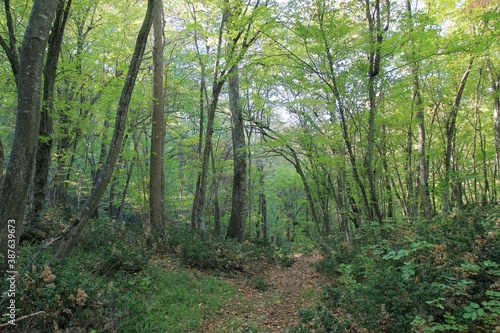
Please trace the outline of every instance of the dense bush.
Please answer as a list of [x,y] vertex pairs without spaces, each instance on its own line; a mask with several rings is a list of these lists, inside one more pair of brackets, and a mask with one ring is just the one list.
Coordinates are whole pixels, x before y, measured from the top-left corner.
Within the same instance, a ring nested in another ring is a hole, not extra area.
[[204,269],[208,269],[224,271],[255,271],[255,265],[265,262],[274,262],[280,258],[271,246],[262,242],[256,242],[246,241],[242,243],[232,240],[214,236],[207,234],[200,236],[188,228],[170,227],[165,230],[158,233],[155,237],[155,247],[159,253],[165,252],[177,255],[184,264],[190,267]]
[[322,304],[317,310],[303,313],[301,325],[295,328],[295,332],[401,332],[498,332],[500,323],[500,240],[500,209],[496,207],[478,207],[454,214],[444,221],[422,222],[415,224],[404,222],[383,225],[383,230],[372,227],[368,230],[359,231],[355,244],[348,244],[336,239],[329,239],[322,246],[324,258],[317,268],[325,274],[332,277],[333,283],[323,291]]

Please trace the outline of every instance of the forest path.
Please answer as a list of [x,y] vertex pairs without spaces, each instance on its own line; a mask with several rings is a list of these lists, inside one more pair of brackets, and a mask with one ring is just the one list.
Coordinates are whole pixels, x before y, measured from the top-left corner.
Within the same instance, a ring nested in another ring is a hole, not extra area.
[[260,333],[282,333],[299,323],[299,309],[314,308],[320,292],[319,284],[326,283],[325,278],[315,271],[314,264],[320,260],[320,255],[305,255],[299,254],[294,256],[295,262],[290,267],[272,266],[249,278],[242,277],[226,279],[236,287],[237,291],[233,298],[229,300],[225,307],[221,309],[204,323],[203,332],[217,333],[228,332],[241,333],[245,332]]

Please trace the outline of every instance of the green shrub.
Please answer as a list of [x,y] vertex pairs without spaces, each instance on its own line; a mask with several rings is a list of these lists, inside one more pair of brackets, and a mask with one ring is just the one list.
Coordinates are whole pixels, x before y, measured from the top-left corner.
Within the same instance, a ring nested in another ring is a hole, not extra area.
[[497,261],[499,253],[499,228],[500,209],[496,207],[472,207],[460,213],[456,212],[445,221],[425,222],[415,225],[402,222],[384,226],[393,230],[384,234],[385,238],[376,242],[373,236],[381,234],[377,228],[371,232],[361,231],[354,244],[344,243],[340,240],[330,239],[322,244],[323,260],[318,266],[318,270],[335,281],[323,290],[322,305],[316,310],[303,314],[301,323],[296,332],[305,332],[307,327],[315,327],[316,332],[355,332],[359,331],[382,332],[434,332],[439,331],[452,332],[492,332],[500,323],[500,265]]

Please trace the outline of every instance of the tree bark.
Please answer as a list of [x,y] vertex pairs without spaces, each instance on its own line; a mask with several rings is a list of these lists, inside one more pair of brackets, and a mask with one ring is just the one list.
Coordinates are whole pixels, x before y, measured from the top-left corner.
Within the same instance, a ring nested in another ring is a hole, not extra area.
[[152,229],[159,229],[165,224],[164,193],[164,153],[165,131],[164,109],[163,58],[164,49],[163,30],[163,9],[162,0],[157,0],[157,3],[153,25],[153,35],[154,39],[153,52],[153,106],[152,123],[151,146],[150,168],[149,197],[151,225]]
[[106,161],[102,168],[100,176],[95,187],[81,209],[78,219],[74,222],[64,240],[61,244],[56,254],[56,258],[64,258],[69,256],[74,248],[78,243],[82,234],[84,227],[97,207],[112,176],[121,147],[123,141],[128,111],[132,94],[140,67],[153,19],[153,9],[157,0],[148,0],[147,12],[137,38],[134,53],[132,57],[127,75],[118,105],[113,136],[108,152]]
[[[21,236],[28,191],[32,178],[37,146],[42,90],[42,73],[46,47],[53,18],[57,8],[58,0],[35,0],[25,32],[20,54],[18,81],[18,100],[16,124],[12,148],[8,166],[0,196],[0,244],[1,252],[4,257],[1,261],[0,278],[5,273],[5,269],[16,270],[7,266],[7,256],[8,250],[15,250]],[[15,225],[15,243],[8,242],[8,225]],[[9,245],[13,245],[10,249]]]
[[236,239],[240,242],[243,242],[245,237],[246,216],[247,164],[247,153],[243,119],[242,110],[240,102],[239,79],[239,71],[237,66],[234,66],[229,73],[230,77],[228,81],[229,101],[231,114],[233,151],[233,177],[232,200],[231,214],[227,233],[227,237]]

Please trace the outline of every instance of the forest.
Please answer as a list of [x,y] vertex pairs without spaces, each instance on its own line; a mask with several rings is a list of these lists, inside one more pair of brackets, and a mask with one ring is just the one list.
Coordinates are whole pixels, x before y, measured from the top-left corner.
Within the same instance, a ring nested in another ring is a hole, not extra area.
[[0,17],[0,181],[0,332],[247,332],[331,332],[364,333],[389,332],[500,332],[500,3],[496,0],[58,0],[1,0]]

